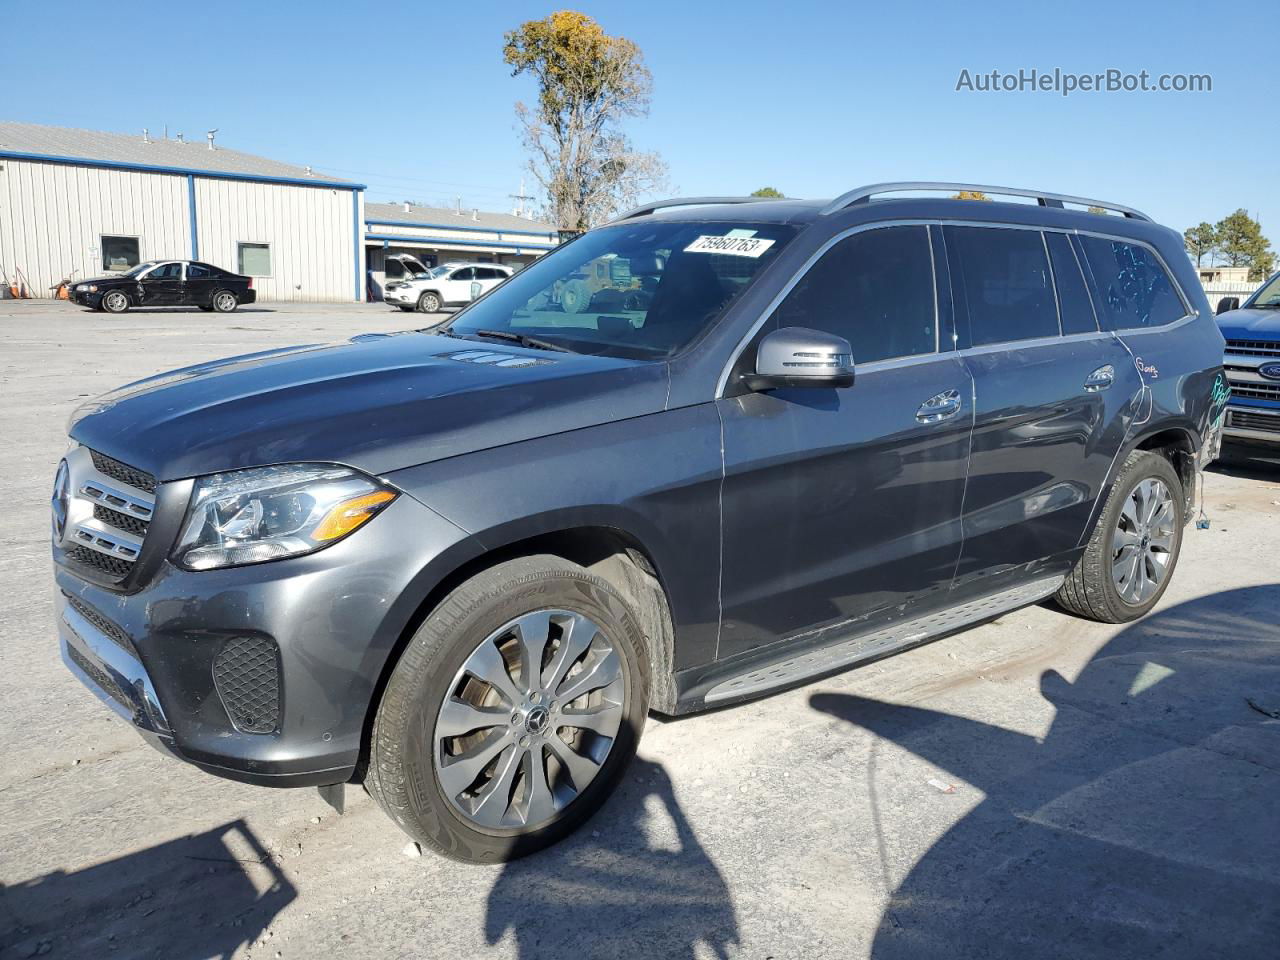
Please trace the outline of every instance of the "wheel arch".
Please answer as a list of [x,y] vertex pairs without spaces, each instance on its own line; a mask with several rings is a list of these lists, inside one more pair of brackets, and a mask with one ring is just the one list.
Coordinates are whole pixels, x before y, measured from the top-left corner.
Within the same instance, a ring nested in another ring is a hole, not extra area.
[[1140,435],[1125,452],[1125,457],[1137,450],[1159,453],[1169,461],[1183,485],[1184,509],[1188,511],[1194,498],[1196,475],[1196,462],[1201,442],[1199,436],[1189,425],[1175,422],[1158,425]]
[[610,582],[631,604],[646,640],[650,675],[649,694],[650,708],[660,713],[675,713],[676,696],[674,676],[674,624],[663,579],[651,553],[636,535],[618,526],[595,523],[522,534],[514,531],[505,539],[493,532],[469,539],[472,544],[483,543],[483,549],[455,553],[444,568],[434,571],[381,667],[367,706],[355,778],[362,779],[368,760],[373,724],[388,682],[409,641],[428,615],[455,589],[465,581],[498,564],[521,557],[550,554],[577,564]]

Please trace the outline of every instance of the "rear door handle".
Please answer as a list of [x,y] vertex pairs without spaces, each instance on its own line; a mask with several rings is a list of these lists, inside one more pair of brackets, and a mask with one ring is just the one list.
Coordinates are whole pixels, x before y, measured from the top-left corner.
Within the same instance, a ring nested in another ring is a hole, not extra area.
[[916,419],[921,423],[933,423],[952,418],[958,414],[962,407],[962,399],[958,390],[952,389],[938,394],[923,403],[916,412]]
[[1115,370],[1111,364],[1107,364],[1093,371],[1084,381],[1084,389],[1089,392],[1097,392],[1108,388],[1113,385],[1115,378]]

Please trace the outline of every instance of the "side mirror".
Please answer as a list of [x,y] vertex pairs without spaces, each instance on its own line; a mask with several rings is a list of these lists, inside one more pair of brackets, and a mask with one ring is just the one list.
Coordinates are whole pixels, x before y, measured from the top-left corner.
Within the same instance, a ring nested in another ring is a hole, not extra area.
[[853,385],[855,376],[851,345],[843,338],[803,327],[785,327],[770,333],[761,340],[758,348],[755,372],[743,375],[743,381],[751,390],[758,391],[790,387],[845,388]]
[[1239,308],[1240,301],[1238,297],[1223,297],[1218,302],[1215,314],[1221,314],[1228,311],[1234,310]]

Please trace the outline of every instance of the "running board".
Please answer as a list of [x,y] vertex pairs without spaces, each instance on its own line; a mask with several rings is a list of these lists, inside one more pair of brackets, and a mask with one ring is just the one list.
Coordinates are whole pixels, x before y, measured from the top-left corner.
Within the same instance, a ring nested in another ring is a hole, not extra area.
[[1065,580],[1064,575],[1040,579],[917,618],[900,622],[874,632],[846,639],[723,681],[708,691],[704,699],[707,704],[749,697],[780,688],[799,684],[809,679],[838,672],[864,661],[881,657],[1045,599],[1055,593]]

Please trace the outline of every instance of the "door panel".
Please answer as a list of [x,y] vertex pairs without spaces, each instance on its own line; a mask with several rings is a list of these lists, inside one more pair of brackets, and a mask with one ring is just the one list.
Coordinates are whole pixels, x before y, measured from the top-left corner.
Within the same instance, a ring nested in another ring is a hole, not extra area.
[[182,279],[182,265],[177,263],[168,263],[159,266],[151,271],[139,281],[140,303],[145,306],[175,305],[181,302],[183,290]]
[[1079,544],[1115,455],[1121,447],[1140,385],[1128,353],[1114,337],[1099,332],[1076,256],[1061,236],[1047,238],[1035,230],[950,226],[943,230],[953,285],[961,353],[974,383],[974,430],[965,499],[964,546],[954,586],[961,591],[981,582],[983,589],[999,589],[1002,580],[1025,578],[1029,564],[1071,554]]
[[[718,401],[724,432],[725,470],[723,501],[724,545],[720,658],[733,657],[781,640],[800,642],[813,631],[845,632],[916,603],[938,600],[948,591],[961,547],[961,515],[971,422],[969,374],[957,356],[933,356],[922,360],[876,364],[860,369],[854,387],[843,390],[780,390]],[[957,414],[930,422],[916,415],[928,400],[952,389],[963,399]]]

